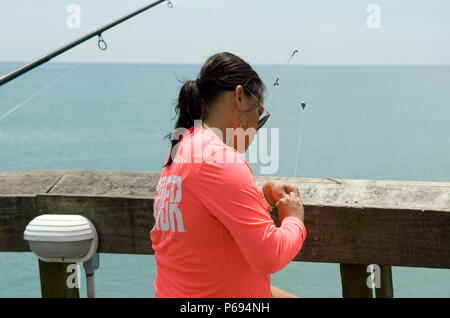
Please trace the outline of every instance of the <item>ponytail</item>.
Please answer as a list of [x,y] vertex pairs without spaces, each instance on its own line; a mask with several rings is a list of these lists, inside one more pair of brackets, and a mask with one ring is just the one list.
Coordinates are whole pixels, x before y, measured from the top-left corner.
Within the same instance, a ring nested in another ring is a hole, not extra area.
[[[184,128],[188,129],[194,126],[194,120],[200,119],[204,119],[205,117],[204,103],[200,93],[199,84],[198,86],[199,80],[193,81],[188,79],[183,85],[180,90],[177,104],[175,110],[178,115],[174,130],[178,128]],[[170,137],[171,141],[171,147],[170,154],[168,160],[164,166],[170,166],[173,161],[172,156],[172,151],[175,145],[179,142],[181,138],[173,138],[172,134],[169,134],[165,137]]]

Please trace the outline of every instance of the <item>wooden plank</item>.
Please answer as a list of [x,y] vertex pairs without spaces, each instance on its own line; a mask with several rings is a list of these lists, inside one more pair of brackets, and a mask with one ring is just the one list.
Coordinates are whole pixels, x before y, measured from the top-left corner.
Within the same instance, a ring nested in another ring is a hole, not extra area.
[[[372,207],[377,208],[450,211],[450,182],[397,181],[393,180],[365,180],[310,178],[271,177],[255,176],[256,183],[260,185],[270,181],[279,181],[286,182],[299,187],[304,204],[314,206],[327,206],[365,208]],[[0,172],[0,194],[28,194],[47,193],[50,188],[50,193],[59,194],[100,195],[104,196],[139,197],[153,198],[160,173],[146,172],[75,170],[42,170],[40,171],[14,171]]]
[[76,277],[76,272],[69,270],[68,272],[68,266],[77,264],[64,263],[46,262],[39,260],[39,268],[41,287],[42,298],[79,298],[79,288],[75,286],[79,286],[80,282],[75,282]]
[[450,268],[450,212],[433,211],[397,210],[370,208],[362,209],[354,208],[305,206],[305,223],[307,230],[307,237],[302,249],[294,260],[301,261],[326,262],[353,264],[371,264],[422,267]]
[[340,264],[340,269],[342,288],[342,294],[344,298],[373,298],[373,293],[372,289],[367,283],[367,278],[371,274],[367,272],[367,265],[355,264]]
[[153,211],[153,199],[133,198],[109,197],[66,195],[38,195],[36,198],[36,205],[39,214],[80,214],[87,217],[96,227],[99,239],[98,252],[103,253],[146,254],[153,254],[154,252],[151,247],[150,235],[150,231],[153,227],[154,222]]
[[18,196],[10,195],[12,196],[0,196],[0,252],[13,252],[30,251],[28,243],[23,240],[23,233],[29,221],[38,215],[36,209],[35,196],[30,195]]
[[53,188],[50,193],[59,194],[80,194],[102,196],[120,196],[141,197],[154,198],[156,186],[159,180],[159,173],[150,173],[118,171],[72,170],[66,170],[64,175]]
[[47,193],[50,188],[64,175],[64,171],[52,170],[46,170],[42,171],[36,170],[38,171],[14,171],[0,172],[0,194],[26,194]]
[[450,211],[450,182],[428,182],[406,181],[380,180],[324,179],[260,177],[255,177],[257,184],[261,185],[267,182],[276,180],[289,183],[298,187],[304,204],[308,205],[365,208],[404,209],[427,210]]

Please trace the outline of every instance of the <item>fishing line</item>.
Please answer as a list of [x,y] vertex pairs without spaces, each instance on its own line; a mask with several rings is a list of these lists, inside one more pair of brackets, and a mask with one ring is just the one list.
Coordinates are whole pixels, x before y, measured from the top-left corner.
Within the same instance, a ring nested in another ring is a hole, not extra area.
[[296,159],[295,166],[295,170],[294,177],[298,176],[297,175],[298,162],[300,150],[301,137],[302,133],[303,124],[303,120],[305,116],[306,115],[302,114],[306,105],[303,101],[301,105],[302,109],[301,111],[300,109],[300,118],[299,122],[300,122],[299,126],[298,135],[298,142]]
[[0,121],[1,120],[9,115],[34,98],[47,89],[66,76],[72,72],[82,64],[77,64],[77,65],[64,73],[49,83],[41,89],[20,103],[15,106],[10,110],[0,117]]
[[[301,109],[299,110],[300,114],[299,127],[297,139],[298,139],[297,152],[295,166],[294,177],[297,177],[298,162],[300,153],[300,146],[302,138],[301,139],[303,127],[303,123],[305,115],[304,113],[305,111],[306,103],[303,101],[302,100],[300,107],[301,105]],[[300,83],[302,83],[302,75],[300,71]]]
[[[295,164],[295,168],[294,177],[298,176],[297,175],[298,162],[300,151],[301,138],[303,126],[303,122],[305,115],[301,113],[303,113],[307,104],[303,100],[301,104],[300,116],[298,134],[298,139],[297,152]],[[299,52],[298,50],[294,50],[285,64],[279,76],[278,76],[266,95],[265,99],[266,101],[268,97],[273,88],[280,85],[279,81],[286,71],[287,67],[291,61],[294,56]]]

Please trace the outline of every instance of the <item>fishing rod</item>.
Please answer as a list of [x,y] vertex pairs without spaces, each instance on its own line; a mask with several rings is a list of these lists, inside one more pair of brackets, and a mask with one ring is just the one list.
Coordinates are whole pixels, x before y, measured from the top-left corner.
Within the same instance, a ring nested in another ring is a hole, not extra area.
[[[294,56],[295,54],[299,52],[298,50],[294,50],[294,52],[293,52],[285,65],[285,66],[280,76],[280,78],[282,74],[283,75],[288,65]],[[273,85],[274,86],[279,86],[279,78],[278,76],[276,80]]]
[[82,37],[81,38],[70,43],[31,62],[7,74],[0,77],[0,86],[35,68],[40,65],[61,54],[84,42],[93,37],[98,36],[99,38],[98,43],[99,49],[106,50],[107,46],[102,36],[103,32],[155,6],[163,2],[168,1],[168,7],[173,9],[173,5],[170,0],[160,0],[152,3],[125,16]]

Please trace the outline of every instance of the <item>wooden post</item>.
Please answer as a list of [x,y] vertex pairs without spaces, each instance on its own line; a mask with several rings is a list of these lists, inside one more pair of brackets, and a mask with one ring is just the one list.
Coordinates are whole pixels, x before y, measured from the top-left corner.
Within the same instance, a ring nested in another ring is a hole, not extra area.
[[344,298],[373,298],[372,289],[368,287],[367,283],[367,279],[370,274],[366,271],[368,265],[354,264],[344,264],[340,263],[340,268],[342,287],[342,294]]
[[[367,270],[368,265],[340,264],[340,268],[342,285],[343,298],[373,298],[373,293],[367,282],[369,278],[370,274]],[[393,298],[393,286],[391,265],[381,265],[381,266],[375,265],[375,298]]]
[[68,266],[72,265],[75,269],[77,264],[49,262],[44,262],[39,259],[39,267],[41,287],[42,297],[45,298],[79,298],[79,289],[75,287],[71,288],[69,287],[75,285],[77,277],[77,271],[68,270]]
[[376,298],[392,298],[394,297],[393,292],[393,288],[392,271],[391,266],[387,265],[381,265],[380,268],[381,271],[380,276],[380,287],[375,289],[376,293]]

